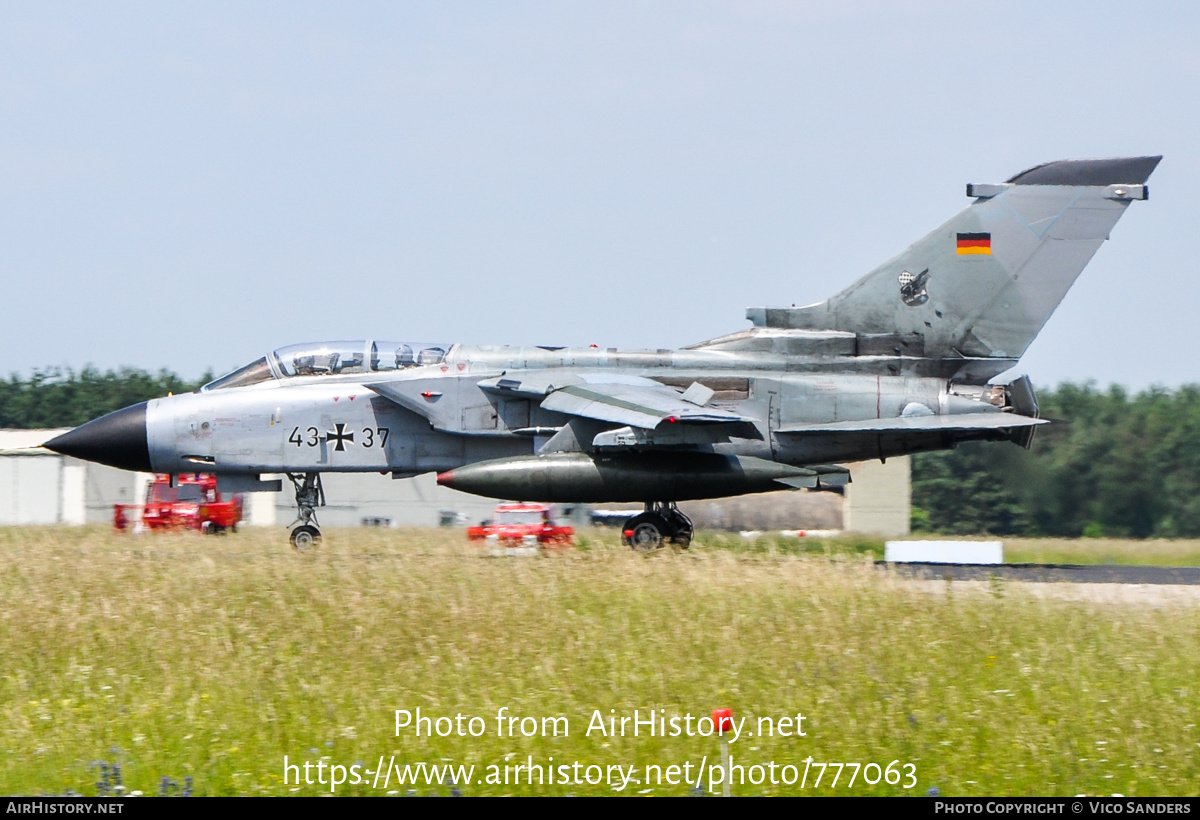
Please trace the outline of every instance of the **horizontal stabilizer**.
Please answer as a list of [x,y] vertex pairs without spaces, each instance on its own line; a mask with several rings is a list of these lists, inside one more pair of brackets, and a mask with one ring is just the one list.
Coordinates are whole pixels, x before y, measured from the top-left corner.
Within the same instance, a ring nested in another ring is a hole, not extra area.
[[798,435],[831,433],[953,431],[999,430],[1033,426],[1048,423],[1045,419],[1038,419],[1006,413],[972,413],[970,414],[911,416],[882,419],[873,419],[805,425],[793,425],[775,431],[781,434]]

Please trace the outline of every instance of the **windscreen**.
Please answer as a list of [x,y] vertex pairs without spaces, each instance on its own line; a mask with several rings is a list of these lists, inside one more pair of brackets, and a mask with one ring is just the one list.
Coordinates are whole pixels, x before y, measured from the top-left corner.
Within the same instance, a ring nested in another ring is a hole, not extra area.
[[183,502],[198,502],[203,500],[203,492],[201,486],[194,484],[180,484],[177,489],[178,491],[178,501]]
[[204,500],[203,488],[196,484],[180,484],[175,487],[165,484],[154,484],[149,487],[148,502],[153,503],[200,502]]
[[211,382],[204,386],[202,390],[211,390],[244,386],[269,380],[273,378],[267,359],[264,357]]
[[543,523],[543,514],[538,511],[513,511],[497,511],[494,515],[493,523],[497,525],[537,525]]
[[176,488],[170,486],[165,484],[155,484],[150,487],[148,495],[148,502],[153,503],[170,503],[177,500]]

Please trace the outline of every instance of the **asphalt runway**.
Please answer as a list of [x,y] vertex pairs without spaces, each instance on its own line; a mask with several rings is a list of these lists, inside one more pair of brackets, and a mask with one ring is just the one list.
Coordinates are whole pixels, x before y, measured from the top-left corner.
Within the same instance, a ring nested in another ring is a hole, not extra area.
[[985,580],[999,578],[1017,581],[1059,583],[1200,585],[1200,567],[1101,565],[1025,564],[972,565],[964,564],[890,562],[878,561],[876,565],[906,577],[922,580]]

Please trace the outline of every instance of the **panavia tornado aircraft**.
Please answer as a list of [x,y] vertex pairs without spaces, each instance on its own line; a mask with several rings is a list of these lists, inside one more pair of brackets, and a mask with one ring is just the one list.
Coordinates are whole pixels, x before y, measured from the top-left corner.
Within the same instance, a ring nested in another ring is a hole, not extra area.
[[1131,202],[1148,198],[1145,183],[1161,156],[1051,162],[1020,173],[1003,184],[968,184],[969,207],[829,300],[798,308],[749,308],[751,328],[674,351],[554,347],[519,347],[365,340],[303,344],[280,348],[192,393],[142,402],[87,423],[46,443],[52,451],[125,469],[161,473],[216,473],[222,491],[280,490],[282,481],[262,480],[261,474],[285,473],[294,485],[299,518],[290,540],[302,547],[320,538],[315,511],[324,503],[321,473],[381,471],[397,479],[437,470],[439,484],[480,495],[530,502],[643,502],[646,508],[623,525],[624,541],[639,550],[690,542],[694,530],[675,502],[788,488],[840,489],[850,478],[842,463],[948,448],[967,440],[1009,441],[1028,447],[1041,420],[1028,376],[992,383],[1013,367]]

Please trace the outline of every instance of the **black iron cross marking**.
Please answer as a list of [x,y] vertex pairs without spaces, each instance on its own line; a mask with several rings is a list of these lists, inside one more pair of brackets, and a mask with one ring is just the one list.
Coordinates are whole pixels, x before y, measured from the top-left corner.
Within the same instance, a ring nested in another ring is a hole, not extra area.
[[336,432],[331,431],[327,432],[327,441],[331,441],[335,442],[335,451],[341,452],[345,451],[345,441],[354,442],[354,436],[353,432],[345,432],[345,423],[336,423]]

